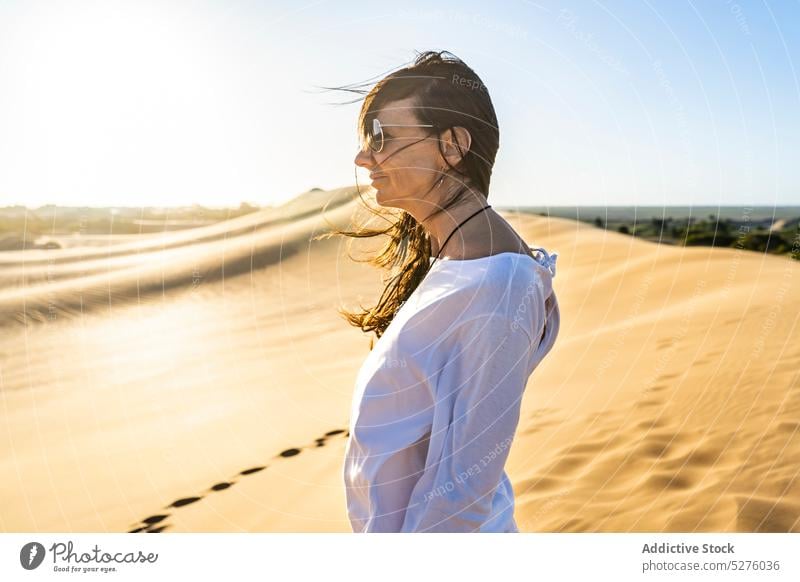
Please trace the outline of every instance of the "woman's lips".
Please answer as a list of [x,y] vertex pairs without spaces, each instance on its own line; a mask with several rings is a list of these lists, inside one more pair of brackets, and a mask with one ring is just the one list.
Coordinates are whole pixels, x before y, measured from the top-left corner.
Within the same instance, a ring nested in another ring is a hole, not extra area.
[[373,181],[384,178],[387,176],[380,174],[370,174],[370,179]]

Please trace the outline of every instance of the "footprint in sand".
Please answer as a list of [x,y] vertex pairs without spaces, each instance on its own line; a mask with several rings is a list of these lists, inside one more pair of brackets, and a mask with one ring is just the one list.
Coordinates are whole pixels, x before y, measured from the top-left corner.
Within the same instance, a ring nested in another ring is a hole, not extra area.
[[526,429],[523,434],[533,434],[545,428],[559,423],[559,419],[547,420],[547,417],[551,417],[559,410],[556,408],[539,408],[532,413],[529,417],[532,421],[532,426]]
[[800,532],[800,504],[785,499],[739,495],[735,495],[734,500],[737,505],[737,512],[736,531],[741,532],[768,533],[777,533]]
[[[635,403],[636,408],[643,408],[663,405],[663,401],[660,397],[664,395],[658,394],[669,388],[665,385],[661,384],[656,384],[658,385],[651,386],[643,390],[639,399]],[[678,375],[671,375],[669,376],[663,376],[660,378],[670,378]],[[645,396],[649,396],[646,398],[642,398]]]
[[785,433],[789,433],[793,435],[800,432],[800,422],[794,421],[784,421],[779,423],[777,429],[781,432]]
[[[132,529],[127,533],[157,533],[167,529],[169,524],[158,525],[172,514],[167,513],[152,515],[142,520]],[[349,430],[343,429],[335,429],[325,433],[323,437],[315,439],[314,445],[310,445],[286,449],[275,455],[275,459],[292,457],[301,453],[303,449],[323,447],[328,438],[340,435],[349,437]],[[198,502],[206,496],[200,495],[177,499],[164,508],[178,508]],[[222,491],[231,487],[237,482],[234,478],[228,481],[220,481],[209,488],[208,492]],[[251,467],[239,472],[236,476],[248,476],[259,472],[269,467],[269,465]]]
[[646,400],[641,400],[636,403],[636,406],[643,408],[649,407],[660,406],[663,404],[661,400],[657,399],[644,399]]
[[639,422],[635,427],[635,428],[647,431],[660,428],[667,426],[667,420],[661,417],[655,417],[653,418],[647,418]]

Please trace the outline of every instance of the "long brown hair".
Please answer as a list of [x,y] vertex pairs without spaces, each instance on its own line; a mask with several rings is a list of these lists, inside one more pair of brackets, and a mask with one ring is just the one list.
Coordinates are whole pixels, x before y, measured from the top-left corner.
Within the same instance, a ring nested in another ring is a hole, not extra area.
[[[499,143],[499,132],[496,115],[487,89],[475,72],[460,59],[448,51],[427,51],[418,54],[413,63],[391,73],[366,90],[370,83],[365,83],[327,88],[366,95],[358,118],[358,133],[364,146],[374,114],[390,102],[409,97],[414,97],[416,115],[420,123],[433,125],[435,131],[441,132],[456,125],[467,129],[472,139],[469,150],[456,166],[446,164],[459,175],[463,186],[433,214],[441,212],[453,206],[462,198],[467,186],[488,196],[489,185]],[[369,228],[363,225],[354,230],[340,230],[331,224],[331,231],[318,235],[315,239],[339,235],[360,239],[388,234],[388,241],[376,256],[362,261],[390,271],[390,277],[383,279],[384,290],[376,305],[357,312],[338,310],[351,325],[361,328],[365,333],[372,332],[380,338],[402,305],[422,281],[430,266],[431,249],[430,238],[423,226],[408,212],[371,207],[364,199],[359,189],[358,194],[368,211],[390,223],[386,228]],[[443,155],[441,141],[437,141]]]

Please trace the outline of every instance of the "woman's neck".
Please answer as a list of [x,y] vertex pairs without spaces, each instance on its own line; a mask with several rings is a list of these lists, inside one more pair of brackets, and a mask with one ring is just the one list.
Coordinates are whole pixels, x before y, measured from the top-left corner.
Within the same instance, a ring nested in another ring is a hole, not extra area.
[[[488,205],[486,196],[467,187],[466,193],[462,194],[458,202],[451,207],[437,212],[421,221],[430,238],[432,256],[435,256],[442,250],[442,256],[447,256],[453,258],[459,258],[463,255],[475,233],[490,230],[489,209],[473,217],[453,234],[447,242],[447,247],[441,250],[441,246],[458,225],[470,216]],[[464,236],[468,232],[472,232],[473,236]]]

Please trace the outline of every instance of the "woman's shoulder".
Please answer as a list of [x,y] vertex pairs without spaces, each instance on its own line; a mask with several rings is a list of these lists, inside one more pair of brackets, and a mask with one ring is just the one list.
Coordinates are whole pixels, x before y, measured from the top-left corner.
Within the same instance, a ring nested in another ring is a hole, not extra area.
[[542,247],[531,247],[532,255],[517,253],[501,253],[496,259],[487,261],[485,266],[485,270],[475,273],[465,286],[466,291],[473,287],[478,289],[491,301],[500,294],[506,294],[512,297],[517,296],[521,293],[529,293],[533,286],[539,287],[545,299],[553,293],[553,281],[556,271],[556,262],[558,255],[555,251],[551,253]]
[[491,315],[513,318],[517,312],[521,301],[525,301],[529,306],[533,295],[545,300],[553,293],[552,280],[556,255],[539,247],[531,250],[545,251],[537,254],[536,258],[518,253],[503,253],[480,259],[444,261],[447,265],[429,273],[412,299],[403,328],[412,333],[419,333],[430,328],[434,332],[449,329],[453,323]]
[[387,331],[392,348],[400,354],[412,354],[421,361],[430,362],[432,357],[446,353],[449,346],[462,344],[468,336],[479,335],[486,341],[492,341],[493,334],[502,332],[517,338],[524,337],[514,332],[522,328],[531,342],[541,336],[544,323],[555,330],[557,314],[551,309],[555,301],[552,283],[555,253],[549,253],[540,247],[535,259],[529,256],[506,256],[471,262],[452,261],[446,268],[431,272],[399,312]]

